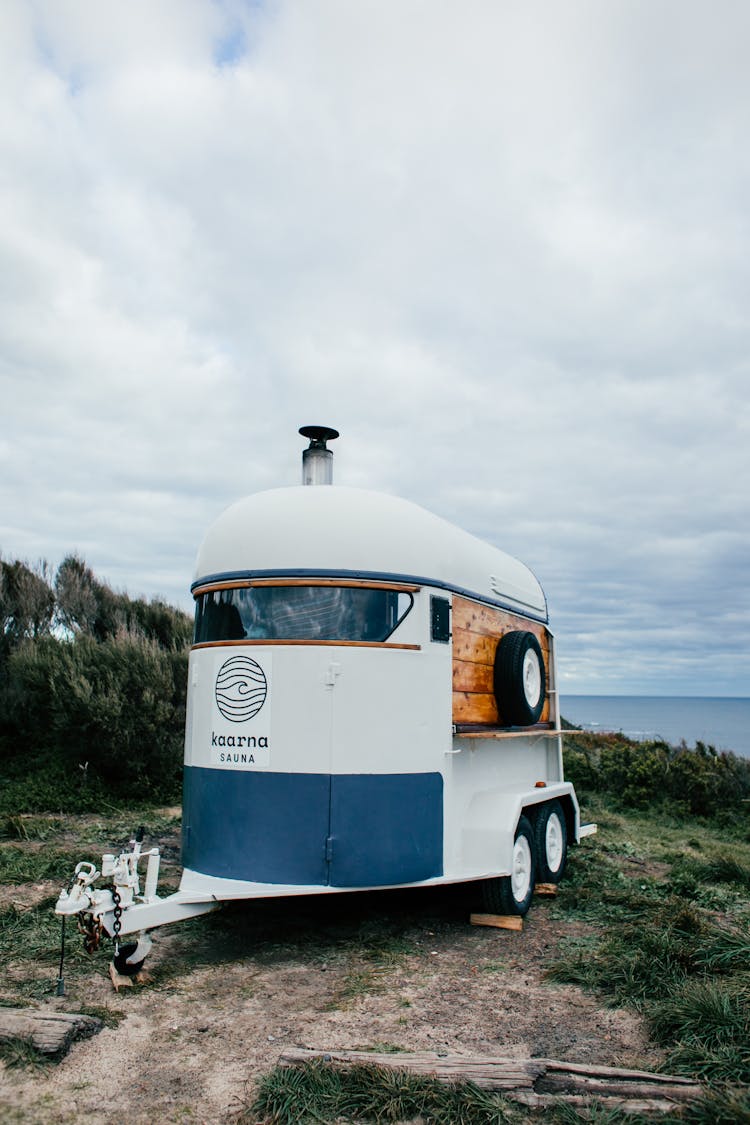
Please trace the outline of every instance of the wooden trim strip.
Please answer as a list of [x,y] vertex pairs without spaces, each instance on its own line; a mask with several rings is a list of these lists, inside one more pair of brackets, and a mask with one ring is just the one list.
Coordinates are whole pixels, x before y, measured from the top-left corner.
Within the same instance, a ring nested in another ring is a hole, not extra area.
[[286,646],[351,647],[417,651],[421,651],[421,645],[413,644],[401,644],[385,642],[348,641],[340,640],[280,639],[264,639],[244,638],[233,640],[223,640],[197,643],[191,646],[192,650],[221,647],[244,646]]
[[332,587],[359,588],[413,593],[421,590],[420,586],[411,584],[359,579],[315,578],[259,578],[257,579],[242,579],[210,583],[197,587],[192,591],[194,597],[210,592],[222,590],[256,587]]
[[563,732],[552,729],[543,729],[533,726],[526,729],[509,731],[487,729],[466,731],[458,729],[454,734],[454,738],[479,739],[490,739],[494,740],[520,738],[545,738],[558,736]]

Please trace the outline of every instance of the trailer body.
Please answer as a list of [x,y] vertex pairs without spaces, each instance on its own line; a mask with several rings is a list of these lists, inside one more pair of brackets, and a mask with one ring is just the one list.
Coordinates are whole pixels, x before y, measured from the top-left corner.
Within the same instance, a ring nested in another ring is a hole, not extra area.
[[[183,870],[179,891],[163,899],[156,893],[159,857],[151,848],[143,893],[139,878],[140,837],[121,856],[104,855],[100,872],[92,863],[78,863],[73,882],[58,898],[57,913],[82,915],[87,944],[95,946],[104,930],[115,938],[115,966],[132,973],[150,948],[149,929],[211,910],[221,901],[479,881],[489,908],[523,915],[530,904],[535,879],[555,883],[563,875],[567,846],[596,829],[581,823],[574,788],[564,780],[554,641],[541,585],[526,565],[403,498],[331,484],[331,453],[325,442],[338,434],[325,427],[304,427],[311,446],[303,455],[303,486],[257,492],[227,509],[212,526],[199,550],[192,588],[196,607],[194,640],[189,659],[182,828]],[[139,941],[118,954],[120,937],[139,932]],[[112,887],[96,887],[100,874],[112,878]]]
[[[572,841],[578,837],[578,808],[572,786],[563,779],[552,638],[543,591],[529,569],[509,556],[405,500],[358,489],[298,487],[256,494],[229,508],[209,532],[199,552],[193,589],[196,600],[196,635],[190,658],[183,835],[183,892],[233,898],[482,879],[509,873],[515,831],[521,813],[554,798],[562,799]],[[492,682],[498,641],[511,630],[536,636],[544,658],[544,706],[537,722],[525,728],[505,723]]]

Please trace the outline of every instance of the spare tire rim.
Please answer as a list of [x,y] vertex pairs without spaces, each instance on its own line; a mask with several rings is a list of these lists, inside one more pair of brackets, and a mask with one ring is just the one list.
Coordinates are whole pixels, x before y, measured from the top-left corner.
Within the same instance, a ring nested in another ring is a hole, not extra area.
[[513,857],[513,865],[511,877],[511,883],[514,900],[518,903],[523,903],[527,896],[531,882],[532,858],[530,844],[524,835],[519,835],[514,844]]
[[541,692],[541,670],[536,652],[532,649],[528,649],[524,656],[523,663],[523,687],[526,700],[530,707],[535,707],[539,700]]
[[563,851],[562,827],[557,813],[552,813],[546,825],[545,846],[547,866],[551,872],[556,873],[559,869],[561,864]]

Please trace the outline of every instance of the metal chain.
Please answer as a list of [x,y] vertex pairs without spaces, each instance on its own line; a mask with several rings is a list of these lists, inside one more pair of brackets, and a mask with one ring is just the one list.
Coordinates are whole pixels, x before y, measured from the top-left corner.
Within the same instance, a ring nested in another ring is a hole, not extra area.
[[103,929],[103,923],[101,918],[95,919],[92,914],[78,915],[77,928],[84,938],[84,949],[89,954],[93,954],[99,947]]
[[121,900],[119,893],[114,885],[112,891],[112,896],[114,905],[113,939],[115,956],[119,955],[119,935],[121,928],[121,917],[123,912],[120,904]]

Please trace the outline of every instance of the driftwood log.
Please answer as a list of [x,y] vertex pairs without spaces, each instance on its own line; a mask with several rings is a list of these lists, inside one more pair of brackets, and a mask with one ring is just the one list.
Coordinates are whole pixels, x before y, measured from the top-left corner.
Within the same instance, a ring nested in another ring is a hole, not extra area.
[[607,1105],[632,1113],[666,1112],[678,1104],[697,1099],[703,1094],[700,1084],[686,1078],[589,1064],[578,1064],[546,1059],[519,1059],[479,1056],[439,1056],[430,1052],[384,1054],[358,1051],[288,1049],[279,1058],[279,1066],[296,1066],[319,1060],[344,1068],[364,1064],[399,1070],[445,1082],[469,1081],[478,1086],[497,1091],[514,1100],[532,1106],[541,1106],[557,1104],[584,1105],[593,1098],[606,1099]]
[[102,1021],[98,1018],[76,1013],[0,1007],[0,1041],[22,1040],[29,1043],[41,1054],[60,1057],[67,1053],[71,1045],[75,1040],[92,1036],[102,1029]]

